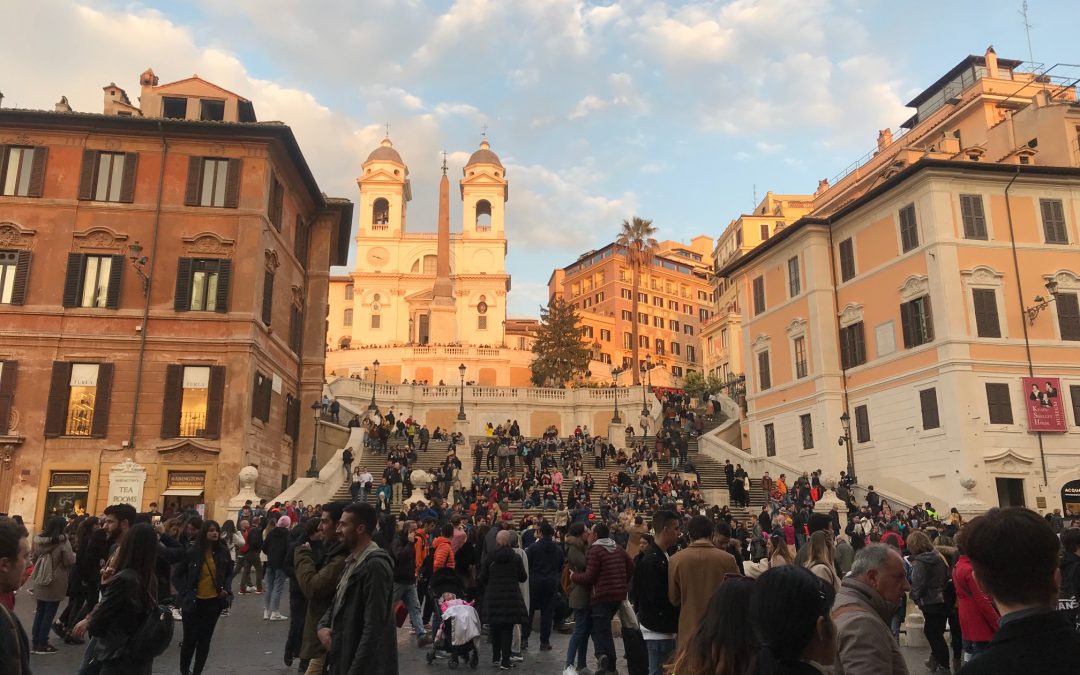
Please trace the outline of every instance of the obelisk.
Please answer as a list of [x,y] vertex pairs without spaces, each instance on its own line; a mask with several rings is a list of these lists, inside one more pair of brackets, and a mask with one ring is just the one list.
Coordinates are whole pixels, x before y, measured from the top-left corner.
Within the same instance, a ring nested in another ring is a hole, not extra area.
[[446,344],[457,340],[456,319],[456,303],[454,298],[453,285],[450,275],[450,235],[449,212],[449,185],[445,153],[442,168],[443,173],[440,182],[437,243],[437,256],[436,277],[433,289],[433,297],[430,309],[429,332],[431,343]]

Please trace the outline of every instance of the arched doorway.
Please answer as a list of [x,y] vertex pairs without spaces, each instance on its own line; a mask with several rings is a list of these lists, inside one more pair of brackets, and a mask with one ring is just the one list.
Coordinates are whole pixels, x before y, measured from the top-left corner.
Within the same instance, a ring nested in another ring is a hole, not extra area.
[[1061,494],[1063,513],[1066,517],[1080,518],[1080,480],[1072,480],[1062,487]]

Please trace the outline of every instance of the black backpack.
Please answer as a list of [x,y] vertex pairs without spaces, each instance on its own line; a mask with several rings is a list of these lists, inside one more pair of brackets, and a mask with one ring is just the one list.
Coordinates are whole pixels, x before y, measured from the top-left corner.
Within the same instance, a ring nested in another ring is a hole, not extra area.
[[174,630],[174,620],[172,612],[168,607],[155,604],[147,613],[146,617],[129,641],[124,656],[128,658],[140,660],[154,658],[160,655],[170,646]]

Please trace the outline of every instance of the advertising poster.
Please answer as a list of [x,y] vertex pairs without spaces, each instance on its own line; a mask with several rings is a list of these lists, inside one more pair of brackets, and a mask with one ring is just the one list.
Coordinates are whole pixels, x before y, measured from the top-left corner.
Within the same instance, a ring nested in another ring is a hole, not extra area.
[[1028,428],[1030,432],[1063,432],[1067,431],[1066,419],[1060,394],[1060,384],[1058,378],[1040,378],[1024,377],[1023,382],[1023,389],[1028,422]]

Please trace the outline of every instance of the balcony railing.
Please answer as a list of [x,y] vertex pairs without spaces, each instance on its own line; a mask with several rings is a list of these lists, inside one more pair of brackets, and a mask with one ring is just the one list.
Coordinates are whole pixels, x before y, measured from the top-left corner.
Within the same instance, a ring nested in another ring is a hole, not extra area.
[[181,413],[180,422],[180,437],[204,437],[206,429],[206,412],[187,412]]
[[65,435],[74,436],[87,436],[91,435],[93,420],[93,408],[78,407],[74,407],[68,411],[67,422],[65,428]]

